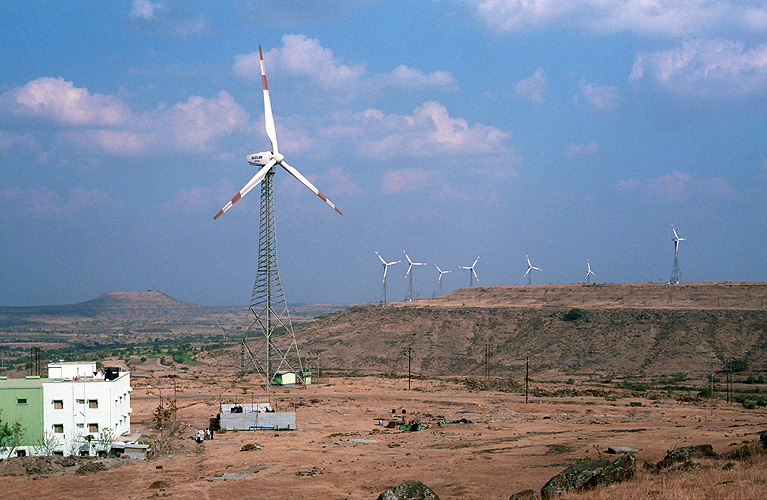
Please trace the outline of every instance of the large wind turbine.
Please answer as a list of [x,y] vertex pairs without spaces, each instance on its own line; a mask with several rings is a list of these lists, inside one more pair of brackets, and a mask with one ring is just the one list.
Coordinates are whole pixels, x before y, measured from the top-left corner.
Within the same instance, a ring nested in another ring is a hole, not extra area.
[[413,275],[412,270],[413,266],[424,266],[428,263],[413,262],[409,257],[405,250],[403,248],[403,252],[405,255],[409,264],[407,272],[405,276],[406,280],[409,276],[408,295],[405,300],[412,301],[414,297],[413,284]]
[[479,279],[476,273],[475,268],[476,265],[480,257],[481,256],[478,256],[470,267],[462,266],[457,266],[458,268],[463,269],[469,270],[469,286],[471,287],[473,286],[473,282],[472,275],[479,283]]
[[444,274],[452,272],[451,270],[441,270],[439,266],[436,263],[435,265],[439,273],[438,280],[437,279],[438,285],[438,295],[444,295],[444,291],[442,283],[442,279]]
[[390,262],[386,262],[376,250],[373,250],[381,261],[384,269],[383,276],[383,305],[386,306],[387,302],[387,271],[389,266],[397,264],[401,262],[401,260]]
[[534,266],[533,267],[531,263],[528,254],[526,254],[526,258],[528,266],[527,271],[524,273],[523,278],[528,276],[528,285],[532,284],[531,283],[531,270],[537,270],[542,271],[542,269]]
[[668,283],[675,284],[681,282],[681,270],[679,266],[678,259],[678,250],[680,241],[685,241],[687,238],[680,238],[677,233],[672,222],[671,225],[674,236],[672,240],[674,244],[674,264],[672,270],[671,277]]
[[587,258],[587,271],[586,276],[587,284],[590,284],[590,276],[592,275],[596,277],[595,273],[591,270],[589,261]]
[[[303,379],[303,368],[286,301],[283,292],[277,266],[276,240],[272,184],[276,165],[280,166],[318,196],[341,215],[341,211],[298,171],[287,163],[278,148],[275,125],[270,102],[262,50],[259,45],[259,51],[265,113],[265,129],[271,144],[271,150],[246,156],[249,164],[260,168],[257,172],[213,218],[217,219],[222,215],[258,184],[262,181],[261,188],[258,269],[250,304],[250,310],[255,319],[243,336],[241,348],[241,362],[236,378],[246,371],[247,358],[265,376],[267,389],[277,371],[285,369],[294,371]],[[259,330],[263,335],[263,342],[255,353],[247,346],[246,337],[251,330]],[[290,361],[291,351],[297,360],[297,371]],[[284,334],[274,335],[279,327],[284,328]]]

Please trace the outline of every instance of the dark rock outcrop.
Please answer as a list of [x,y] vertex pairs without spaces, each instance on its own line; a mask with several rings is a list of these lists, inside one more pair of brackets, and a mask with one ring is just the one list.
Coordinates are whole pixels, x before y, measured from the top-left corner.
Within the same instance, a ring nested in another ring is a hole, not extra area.
[[606,459],[590,461],[583,461],[575,463],[562,472],[551,478],[541,489],[541,498],[547,500],[555,498],[569,491],[579,491],[607,485],[622,481],[633,477],[636,471],[636,461],[633,454],[626,454],[612,462]]
[[419,481],[407,481],[393,488],[389,489],[383,492],[378,496],[377,500],[439,500],[439,497],[428,487]]
[[645,468],[657,471],[667,469],[679,463],[689,462],[694,458],[719,458],[719,455],[713,451],[713,447],[709,444],[705,444],[672,449],[667,453],[666,457],[653,466],[645,463]]
[[537,500],[540,498],[538,492],[534,491],[536,490],[527,489],[514,494],[509,497],[509,500]]

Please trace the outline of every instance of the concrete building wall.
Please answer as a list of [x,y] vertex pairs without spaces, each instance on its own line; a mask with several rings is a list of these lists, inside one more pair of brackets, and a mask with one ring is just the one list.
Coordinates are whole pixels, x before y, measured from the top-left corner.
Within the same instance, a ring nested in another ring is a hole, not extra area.
[[[85,451],[92,454],[103,449],[110,437],[115,439],[130,432],[130,372],[124,372],[115,380],[78,378],[78,380],[46,380],[44,384],[44,426],[46,431],[51,432],[60,443],[57,449],[66,455],[79,453]],[[89,435],[93,437],[89,447],[85,438]]]
[[228,430],[259,430],[264,429],[287,430],[296,430],[296,412],[252,412],[250,413],[222,413],[220,419],[220,428]]
[[66,379],[71,380],[83,378],[93,377],[97,374],[96,362],[61,362],[57,363],[48,363],[48,378],[53,379]]

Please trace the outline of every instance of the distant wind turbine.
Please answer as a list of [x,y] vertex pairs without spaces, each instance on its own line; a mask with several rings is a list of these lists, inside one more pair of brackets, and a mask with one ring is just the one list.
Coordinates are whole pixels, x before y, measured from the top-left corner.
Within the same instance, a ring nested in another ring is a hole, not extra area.
[[596,274],[592,271],[590,267],[590,263],[588,259],[587,260],[587,271],[586,276],[587,284],[590,284],[590,276],[592,275],[596,277]]
[[526,271],[523,276],[524,279],[524,277],[528,277],[528,285],[532,284],[531,283],[531,270],[535,270],[542,271],[542,269],[534,266],[533,267],[531,263],[528,254],[526,254],[526,258],[528,266],[528,267]]
[[679,266],[678,259],[678,250],[680,241],[685,241],[687,238],[680,238],[677,233],[672,222],[671,225],[674,236],[672,240],[674,244],[674,264],[672,270],[671,277],[668,283],[675,284],[681,282],[681,270]]
[[383,305],[385,306],[387,303],[387,273],[388,267],[397,264],[401,262],[401,260],[390,262],[386,262],[376,250],[373,250],[381,261],[384,269],[383,276]]
[[475,270],[475,267],[480,257],[479,255],[471,266],[469,267],[461,266],[457,266],[458,268],[463,269],[469,270],[469,287],[473,286],[473,284],[472,275],[479,283],[479,279]]
[[409,276],[408,296],[406,300],[412,301],[414,297],[413,284],[413,275],[412,270],[413,266],[424,266],[428,263],[413,262],[409,257],[405,250],[403,248],[403,253],[404,253],[409,264],[407,272],[405,276],[407,280]]
[[452,272],[451,270],[444,270],[446,271],[441,270],[439,266],[436,263],[435,265],[439,273],[438,280],[437,280],[439,288],[438,289],[438,295],[444,295],[444,291],[442,283],[442,279],[444,274]]

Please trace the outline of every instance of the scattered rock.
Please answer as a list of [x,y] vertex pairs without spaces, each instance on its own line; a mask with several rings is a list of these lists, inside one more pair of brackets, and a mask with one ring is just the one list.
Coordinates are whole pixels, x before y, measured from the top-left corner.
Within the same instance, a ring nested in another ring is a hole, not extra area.
[[383,492],[378,496],[377,500],[439,500],[439,497],[428,487],[419,481],[407,481],[393,488],[389,489]]
[[645,464],[645,468],[658,471],[668,468],[678,463],[690,461],[693,458],[718,458],[719,456],[713,450],[711,444],[704,444],[673,449],[667,453],[666,457],[653,466]]
[[535,500],[539,499],[539,495],[536,491],[531,489],[527,489],[511,495],[508,500]]
[[439,419],[437,423],[439,427],[440,426],[441,426],[453,424],[471,424],[475,423],[471,420],[466,418],[462,418],[460,419],[453,420]]
[[569,491],[580,491],[619,482],[633,477],[636,471],[636,462],[633,454],[626,454],[612,462],[606,459],[590,461],[583,461],[575,463],[562,472],[551,478],[541,490],[541,498],[547,500],[555,498]]
[[735,463],[733,462],[728,462],[723,465],[722,470],[731,470],[733,467],[734,469]]
[[606,453],[611,454],[618,454],[635,453],[640,450],[634,447],[628,446],[611,446],[607,448]]
[[737,449],[721,454],[720,458],[727,460],[742,460],[749,457],[757,454],[764,453],[765,450],[761,443],[757,444],[747,444]]
[[306,470],[303,470],[296,472],[296,475],[300,477],[312,477],[324,473],[324,468],[320,468],[315,466],[310,469]]
[[165,481],[161,480],[157,480],[150,484],[149,489],[159,489],[161,490],[170,488],[170,484]]
[[255,450],[257,451],[261,449],[261,445],[257,443],[247,443],[241,447],[241,451],[248,451]]

